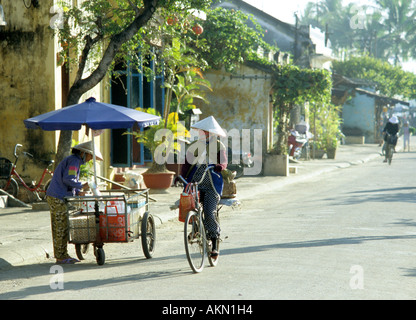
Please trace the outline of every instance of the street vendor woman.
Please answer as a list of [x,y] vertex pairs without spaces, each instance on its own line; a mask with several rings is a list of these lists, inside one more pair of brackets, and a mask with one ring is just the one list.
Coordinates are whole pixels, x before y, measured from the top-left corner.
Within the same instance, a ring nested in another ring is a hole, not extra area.
[[[215,258],[219,255],[215,246],[220,235],[220,226],[216,220],[215,213],[220,200],[223,187],[223,179],[220,171],[227,169],[227,155],[225,145],[218,140],[218,137],[226,137],[225,133],[213,116],[211,116],[192,125],[191,128],[200,130],[199,139],[189,146],[185,159],[185,163],[182,167],[181,174],[188,182],[199,182],[201,179],[207,166],[212,166],[213,170],[208,171],[203,180],[199,185],[200,197],[203,207],[205,219],[204,220],[204,225],[207,232],[208,236],[212,241],[213,246],[212,248],[211,257]],[[211,155],[210,149],[210,145],[216,148],[216,153]],[[192,146],[198,144],[203,148]]]
[[[70,196],[80,196],[84,195],[84,190],[88,189],[88,183],[82,184],[79,180],[80,170],[80,166],[93,158],[93,150],[92,141],[76,145],[72,149],[72,154],[61,161],[55,170],[49,187],[46,193],[51,215],[51,223],[54,253],[57,264],[72,264],[80,261],[70,257],[67,250],[68,236],[68,217],[67,206],[63,198]],[[100,151],[95,149],[96,160],[103,160]]]

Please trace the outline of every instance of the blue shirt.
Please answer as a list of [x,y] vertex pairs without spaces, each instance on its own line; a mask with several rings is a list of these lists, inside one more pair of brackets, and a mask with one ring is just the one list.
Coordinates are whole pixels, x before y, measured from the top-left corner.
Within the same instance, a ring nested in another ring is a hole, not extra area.
[[49,187],[47,190],[46,195],[62,200],[64,200],[64,197],[77,195],[82,188],[82,183],[79,181],[80,167],[84,162],[79,155],[72,154],[61,161],[55,170]]

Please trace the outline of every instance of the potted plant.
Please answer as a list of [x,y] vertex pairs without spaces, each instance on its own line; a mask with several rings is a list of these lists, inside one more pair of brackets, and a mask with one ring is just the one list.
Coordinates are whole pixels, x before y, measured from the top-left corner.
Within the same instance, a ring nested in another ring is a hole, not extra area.
[[330,103],[327,108],[325,117],[323,122],[324,136],[323,134],[324,142],[324,150],[326,151],[328,159],[335,159],[336,151],[342,132],[340,131],[341,119],[339,115],[340,109]]
[[326,151],[324,147],[322,142],[316,139],[315,139],[312,145],[312,149],[311,154],[313,159],[322,159],[323,157],[326,153]]
[[315,158],[320,158],[321,153],[326,153],[329,160],[330,159],[335,159],[336,151],[340,139],[343,133],[340,130],[341,119],[339,115],[340,111],[339,107],[337,107],[331,104],[321,105],[317,111],[316,118],[315,128],[316,132],[315,137]]
[[[152,165],[143,174],[143,179],[147,187],[151,189],[166,189],[171,186],[175,172],[168,170],[166,165],[173,160],[174,153],[181,152],[181,144],[177,139],[183,137],[190,137],[189,133],[181,122],[179,122],[178,113],[172,111],[164,121],[162,121],[157,125],[151,126],[140,131],[136,131],[131,133],[136,138],[139,143],[143,143],[144,146],[149,149],[153,157]],[[144,110],[139,108],[137,109],[141,111],[153,114],[157,114],[156,109],[149,108]]]
[[327,156],[328,159],[335,159],[337,146],[338,145],[338,141],[337,137],[331,136],[333,137],[329,137],[325,149]]

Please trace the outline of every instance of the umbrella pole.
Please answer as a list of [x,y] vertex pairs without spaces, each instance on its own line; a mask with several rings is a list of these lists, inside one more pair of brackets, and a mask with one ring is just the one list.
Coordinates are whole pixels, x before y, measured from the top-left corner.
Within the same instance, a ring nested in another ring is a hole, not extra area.
[[[94,132],[92,132],[92,138],[93,154],[93,158],[94,178],[94,184],[97,191],[98,192],[97,176],[96,163],[95,144],[95,139]],[[99,226],[99,215],[100,217],[99,209],[98,200],[96,197],[95,201],[94,210],[95,208],[96,225],[96,229],[97,229],[96,233],[98,238],[98,242],[101,242]]]
[[94,181],[96,188],[98,188],[97,179],[97,175],[96,162],[95,145],[95,138],[94,134],[92,134],[92,138],[93,154],[93,161],[94,177]]

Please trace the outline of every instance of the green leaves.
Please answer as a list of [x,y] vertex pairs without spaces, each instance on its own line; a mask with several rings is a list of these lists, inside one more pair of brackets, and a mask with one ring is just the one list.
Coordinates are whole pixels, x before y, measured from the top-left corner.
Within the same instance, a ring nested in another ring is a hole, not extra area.
[[175,37],[175,38],[172,39],[172,55],[174,59],[179,60],[180,60],[182,56],[181,53],[181,45],[179,39]]
[[311,130],[315,135],[314,139],[315,147],[319,149],[327,150],[336,148],[340,139],[343,135],[340,129],[341,124],[342,120],[340,116],[341,111],[341,107],[337,107],[331,104],[312,104],[311,109],[313,120]]
[[339,74],[348,77],[368,80],[376,83],[380,93],[389,97],[400,96],[410,99],[416,99],[416,75],[410,72],[406,72],[400,67],[395,67],[387,62],[371,57],[365,56],[363,57],[354,57],[346,61],[333,61],[333,67],[334,71]]
[[[161,144],[166,143],[172,143],[172,152],[176,151],[180,151],[180,144],[177,143],[178,138],[190,137],[188,130],[184,127],[183,123],[179,122],[179,115],[175,112],[173,112],[168,115],[166,125],[161,121],[158,125],[154,125],[139,131],[130,132],[126,132],[123,134],[129,134],[134,136],[138,143],[143,143],[146,148],[148,148],[154,155],[154,152]],[[151,108],[145,109],[137,108],[136,110],[152,114],[159,115],[155,110]],[[169,142],[165,139],[159,139],[159,137],[163,137],[163,134],[167,133],[168,131],[171,138]]]
[[318,70],[305,69],[301,69],[297,66],[293,65],[279,65],[275,67],[273,86],[274,92],[274,104],[279,106],[286,105],[300,104],[306,102],[306,101],[313,102],[325,103],[330,101],[332,84],[330,73],[326,70],[316,69]]
[[366,53],[386,61],[393,60],[395,65],[410,58],[416,58],[415,43],[416,39],[415,26],[416,11],[415,0],[377,0],[367,5],[361,4],[357,1],[343,4],[342,0],[322,0],[317,2],[311,0],[306,7],[301,20],[302,25],[311,25],[319,28],[322,32],[329,31],[329,37],[333,50],[338,52],[339,56],[361,53]]
[[309,101],[313,105],[328,105],[330,101],[332,84],[330,73],[326,70],[316,69],[318,70],[305,69],[301,69],[297,66],[293,65],[277,65],[273,67],[273,104],[276,108],[278,115],[279,124],[278,129],[278,139],[275,150],[272,151],[278,154],[286,154],[287,150],[287,139],[289,119],[289,114],[292,107],[296,104],[302,104]]
[[260,46],[266,50],[273,50],[278,51],[277,47],[272,47],[263,40],[263,31],[260,26],[251,15],[247,15],[240,11],[230,10],[219,7],[209,12],[207,18],[203,23],[204,32],[200,37],[206,41],[208,51],[202,55],[211,68],[218,69],[224,67],[226,71],[232,71],[240,64],[246,61],[259,60],[256,53],[258,47]]
[[177,76],[177,84],[173,87],[173,91],[177,99],[178,105],[178,109],[182,111],[186,110],[186,107],[192,105],[195,99],[199,99],[204,101],[204,102],[208,103],[203,94],[204,92],[201,87],[211,90],[211,85],[209,81],[204,79],[202,75],[198,69],[191,69],[182,74]]
[[[144,12],[144,4],[150,1],[136,0],[90,0],[68,7],[65,1],[59,1],[59,5],[63,8],[63,21],[62,28],[56,29],[62,45],[61,62],[69,62],[70,67],[76,69],[87,60],[89,68],[85,73],[90,73],[99,66],[103,52],[110,41],[128,29],[138,16]],[[156,0],[157,13],[150,19],[148,23],[128,38],[117,52],[114,61],[128,61],[135,64],[140,65],[139,57],[136,53],[139,47],[142,55],[154,55],[153,50],[154,44],[160,42],[167,35],[175,34],[180,36],[186,33],[186,26],[182,24],[180,29],[173,30],[163,23],[165,16],[177,13],[186,19],[194,9],[205,10],[209,7],[211,0]],[[171,52],[176,59],[180,57],[179,50],[181,38],[177,37],[173,44]]]

